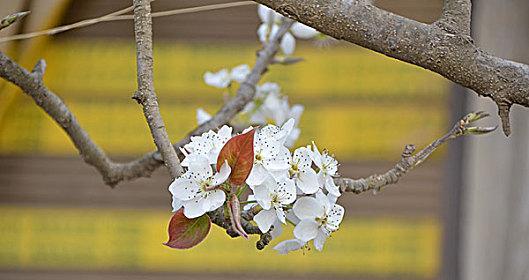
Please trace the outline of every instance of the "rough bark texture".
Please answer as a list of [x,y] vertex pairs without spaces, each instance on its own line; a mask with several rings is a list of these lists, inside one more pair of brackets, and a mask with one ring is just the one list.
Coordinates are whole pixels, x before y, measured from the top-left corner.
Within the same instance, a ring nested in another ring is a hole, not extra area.
[[476,46],[469,35],[470,25],[470,1],[458,0],[446,0],[443,15],[438,21],[430,25],[422,23],[379,9],[368,0],[256,0],[256,2],[266,5],[284,15],[308,25],[334,38],[350,42],[400,60],[419,66],[437,73],[461,85],[473,90],[481,96],[489,97],[497,104],[505,135],[510,135],[509,110],[514,103],[529,108],[529,66],[490,55]]
[[133,98],[142,106],[144,115],[148,124],[153,138],[159,152],[173,179],[184,173],[175,150],[172,145],[164,124],[159,108],[157,97],[154,90],[153,77],[153,58],[152,35],[152,24],[150,0],[134,0],[134,26],[137,54],[137,77],[138,89],[134,94]]

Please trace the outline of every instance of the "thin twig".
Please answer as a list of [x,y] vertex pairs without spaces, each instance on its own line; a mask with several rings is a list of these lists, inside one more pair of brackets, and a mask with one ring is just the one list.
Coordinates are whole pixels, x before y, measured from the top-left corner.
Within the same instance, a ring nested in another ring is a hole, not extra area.
[[[106,22],[122,20],[132,20],[134,15],[123,15],[133,10],[132,6],[126,8],[100,17],[91,19],[84,20],[71,24],[57,27],[50,29],[4,37],[0,37],[0,43],[3,43],[11,41],[28,39],[40,36],[52,35],[74,29],[88,26],[103,22]],[[151,14],[153,18],[176,15],[223,9],[249,5],[255,5],[256,3],[252,1],[240,1],[238,2],[234,2],[201,6],[166,11],[156,12]]]
[[[142,177],[149,177],[162,163],[160,154],[156,152],[150,152],[135,160],[124,163],[113,162],[105,153],[91,138],[81,126],[69,108],[58,96],[45,86],[42,80],[44,73],[45,64],[42,59],[35,68],[35,73],[30,72],[19,65],[0,51],[0,77],[18,86],[22,91],[33,99],[37,105],[43,109],[65,132],[71,140],[85,162],[95,167],[102,176],[105,183],[110,186],[114,186],[123,181],[133,180]],[[199,126],[186,137],[173,145],[177,149],[188,143],[191,135],[196,135],[221,126],[227,123],[252,100],[255,94],[255,86],[265,72],[268,66],[272,64],[274,57],[278,50],[280,40],[290,27],[293,22],[289,20],[284,23],[276,34],[258,54],[257,60],[250,73],[237,91],[237,96],[224,105],[211,120]]]
[[352,192],[358,194],[372,190],[376,192],[391,184],[396,184],[401,177],[409,171],[423,163],[437,148],[448,141],[464,135],[474,135],[485,134],[493,131],[498,127],[469,127],[468,125],[480,119],[487,117],[489,115],[481,111],[467,115],[455,124],[449,132],[437,139],[421,150],[414,154],[415,149],[415,145],[406,145],[399,162],[391,169],[385,173],[380,175],[376,174],[370,176],[366,178],[355,179],[345,178],[335,178],[335,184],[340,187],[342,192]]
[[183,170],[175,150],[172,145],[159,109],[157,97],[154,90],[153,73],[153,57],[152,34],[152,24],[150,0],[134,0],[134,26],[137,55],[137,76],[138,88],[133,97],[138,103],[142,105],[144,115],[148,124],[154,141],[173,179],[183,174]]

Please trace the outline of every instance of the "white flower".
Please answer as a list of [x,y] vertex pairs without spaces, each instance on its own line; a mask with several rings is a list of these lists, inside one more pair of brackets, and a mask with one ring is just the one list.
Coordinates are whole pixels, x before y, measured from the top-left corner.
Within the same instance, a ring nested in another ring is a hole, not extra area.
[[286,215],[283,209],[283,207],[288,205],[294,202],[296,198],[296,188],[292,180],[286,178],[274,179],[271,175],[260,185],[254,187],[254,197],[263,209],[259,213],[254,216],[254,220],[262,232],[268,232],[271,226],[277,222],[277,220],[284,224],[286,223]]
[[[284,17],[273,10],[263,5],[258,5],[258,14],[262,22],[257,32],[260,40],[263,43],[267,42],[269,39],[274,37],[279,30],[279,25]],[[283,37],[280,43],[281,50],[286,55],[290,55],[294,52],[296,44],[295,36],[301,39],[309,39],[315,37],[319,32],[313,28],[297,22],[292,25],[290,30]]]
[[296,239],[289,239],[291,240],[286,240],[279,243],[272,249],[277,250],[279,254],[284,255],[289,253],[289,252],[298,250],[306,246],[306,242]]
[[196,112],[196,117],[198,125],[202,125],[204,123],[208,121],[213,117],[203,109],[202,108],[198,108]]
[[300,118],[304,108],[301,105],[297,104],[291,107],[287,97],[280,95],[279,87],[275,83],[263,84],[263,88],[258,87],[256,99],[245,107],[244,112],[250,115],[250,122],[256,124],[266,124],[271,123],[280,126],[284,125],[290,118],[295,120],[294,126],[284,142],[287,147],[291,147],[299,137],[300,131],[298,127]]
[[208,164],[216,164],[218,156],[221,150],[226,143],[232,136],[232,127],[226,126],[221,127],[217,133],[211,130],[205,133],[200,136],[195,136],[191,137],[190,143],[186,144],[182,150],[181,148],[182,153],[187,157],[181,163],[183,167],[189,166],[189,162],[188,155],[200,155],[205,156],[208,160]]
[[286,172],[290,167],[289,162],[290,156],[290,152],[281,142],[277,140],[275,135],[266,132],[258,131],[254,137],[254,161],[252,169],[246,181],[247,184],[251,187],[261,185],[267,177],[270,174],[274,175]]
[[291,167],[289,172],[297,187],[301,191],[306,194],[312,194],[316,193],[319,189],[318,175],[312,168],[311,150],[306,147],[301,147],[296,149],[290,163]]
[[242,83],[250,73],[251,71],[249,66],[245,64],[244,64],[233,68],[231,71],[230,76],[232,80],[238,82],[238,83]]
[[297,200],[293,207],[293,211],[300,221],[296,226],[294,230],[294,236],[298,239],[305,242],[312,240],[314,240],[315,248],[320,251],[323,249],[324,242],[330,235],[330,234],[338,229],[343,217],[345,211],[343,207],[337,204],[331,204],[326,196],[321,192],[317,192],[315,198],[311,197],[302,197]]
[[206,157],[198,155],[190,155],[188,171],[180,177],[174,180],[169,187],[169,190],[175,199],[181,200],[184,208],[184,215],[188,218],[196,218],[208,212],[216,209],[223,205],[226,199],[226,195],[222,190],[215,188],[226,181],[231,173],[231,169],[227,162],[223,164],[219,172],[214,175],[212,169]]
[[320,185],[324,186],[327,191],[335,197],[339,197],[341,194],[339,188],[335,185],[333,177],[337,175],[338,163],[336,159],[329,155],[327,151],[324,151],[323,154],[320,153],[314,142],[313,143],[312,159],[316,166],[320,169],[318,173],[319,181]]
[[222,69],[219,71],[214,73],[209,71],[204,74],[204,79],[205,83],[211,86],[219,88],[226,88],[230,85],[231,81],[230,73],[229,73],[227,69]]
[[251,71],[248,65],[245,64],[234,67],[231,72],[226,69],[222,69],[215,73],[207,71],[204,75],[204,79],[205,83],[211,86],[219,88],[226,88],[230,86],[233,81],[240,83],[242,83],[247,76]]
[[310,39],[318,35],[319,33],[320,32],[313,28],[298,22],[295,22],[292,26],[290,30],[291,33],[296,37],[302,39]]
[[171,211],[175,212],[179,210],[183,205],[183,201],[179,199],[173,195],[172,198],[172,208],[173,210]]
[[267,125],[261,129],[260,134],[262,138],[271,139],[272,139],[279,142],[279,143],[284,144],[288,137],[291,133],[294,128],[295,123],[295,119],[289,119],[288,121],[283,124],[280,129],[278,126],[272,125]]

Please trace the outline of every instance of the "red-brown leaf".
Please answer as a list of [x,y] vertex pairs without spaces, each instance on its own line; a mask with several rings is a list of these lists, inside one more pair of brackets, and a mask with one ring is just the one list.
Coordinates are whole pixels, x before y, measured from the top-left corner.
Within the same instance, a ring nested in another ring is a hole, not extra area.
[[209,216],[205,214],[197,218],[189,219],[183,214],[183,208],[182,208],[173,214],[168,227],[169,240],[163,245],[177,249],[187,249],[195,246],[204,240],[208,234],[211,226],[211,222]]
[[231,173],[229,178],[229,182],[235,185],[242,185],[248,177],[253,166],[254,154],[253,144],[255,129],[253,129],[246,133],[235,136],[228,141],[221,150],[217,160],[217,170],[218,172],[226,160],[231,168]]

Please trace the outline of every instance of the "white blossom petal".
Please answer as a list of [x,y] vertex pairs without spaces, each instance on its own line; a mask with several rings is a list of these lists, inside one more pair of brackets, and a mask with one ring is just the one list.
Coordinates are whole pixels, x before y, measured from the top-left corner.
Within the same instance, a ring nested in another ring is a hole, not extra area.
[[187,157],[189,159],[189,163],[188,172],[184,176],[191,179],[198,181],[202,181],[210,178],[213,174],[213,172],[210,164],[208,158],[202,155],[192,154]]
[[198,108],[196,112],[196,116],[198,125],[201,125],[206,122],[210,120],[211,119],[211,115],[201,108]]
[[296,239],[292,239],[290,240],[286,240],[279,243],[272,249],[277,250],[279,254],[284,255],[292,251],[295,251],[300,249],[304,247],[306,243],[300,240]]
[[314,240],[314,246],[318,251],[322,251],[324,246],[324,244],[326,240],[329,236],[324,232],[320,230],[317,235],[315,239]]
[[341,196],[341,194],[338,186],[335,185],[334,180],[332,177],[328,176],[325,179],[325,187],[328,192],[334,196],[338,196],[337,197]]
[[245,64],[232,68],[230,75],[232,80],[234,80],[239,83],[242,83],[250,73],[250,71],[251,71],[249,66]]
[[332,207],[332,205],[327,196],[321,191],[321,190],[317,192],[315,196],[315,199],[320,206],[323,207],[325,214],[327,214],[331,211]]
[[280,45],[282,52],[286,55],[291,55],[293,54],[295,49],[296,43],[294,36],[291,34],[287,32],[283,37],[280,43]]
[[274,223],[277,219],[276,212],[272,209],[266,210],[264,209],[254,216],[254,220],[258,226],[260,230],[264,233],[269,231],[270,228]]
[[312,164],[312,160],[311,156],[312,152],[309,148],[305,147],[301,147],[297,149],[294,152],[292,160],[293,164],[296,164],[299,170],[306,170],[311,169]]
[[294,229],[294,236],[302,241],[308,242],[316,237],[318,233],[318,224],[313,220],[306,219],[302,219],[296,226]]
[[211,86],[219,88],[227,88],[231,82],[230,78],[230,74],[227,69],[223,69],[219,71],[214,73],[209,71],[204,74],[204,79],[205,83]]
[[267,42],[267,40],[269,33],[269,25],[266,23],[264,23],[260,25],[257,31],[257,34],[261,43],[263,43]]
[[275,209],[275,213],[277,217],[281,223],[286,224],[286,215],[284,211],[281,207],[276,207]]
[[292,26],[290,30],[295,37],[302,39],[309,39],[314,37],[320,33],[317,30],[313,28],[298,22],[295,22]]
[[181,200],[185,201],[193,199],[199,191],[199,185],[194,180],[182,177],[180,177],[176,179],[170,184],[169,189],[170,193],[175,197]]
[[293,207],[294,214],[300,219],[302,220],[306,219],[310,219],[314,220],[316,217],[320,217],[324,215],[325,211],[321,204],[314,198],[310,197],[300,197],[295,203]]
[[226,196],[224,191],[217,189],[218,190],[214,190],[207,192],[206,196],[202,199],[204,200],[203,205],[204,210],[208,212],[211,211],[215,210],[221,206],[223,205],[226,200]]
[[268,174],[267,170],[260,164],[254,164],[252,169],[247,179],[246,178],[246,183],[251,187],[259,185],[261,185],[264,181],[267,178]]
[[175,212],[179,210],[183,205],[183,201],[174,196],[172,196],[172,211]]
[[328,215],[328,218],[326,227],[331,231],[336,231],[339,227],[340,223],[342,222],[345,211],[345,210],[341,205],[335,204],[334,204],[331,209],[331,210]]
[[218,173],[215,174],[212,179],[213,179],[213,183],[212,181],[213,186],[217,186],[223,183],[227,180],[230,175],[231,171],[231,167],[229,166],[227,161],[225,161],[223,165],[221,167]]
[[276,182],[274,188],[273,186],[273,191],[277,194],[281,203],[281,204],[286,205],[293,203],[296,199],[296,187],[294,182],[290,179],[286,178],[282,178]]
[[254,196],[256,200],[263,209],[267,210],[271,208],[271,202],[270,191],[268,187],[264,185],[259,185],[254,187]]
[[186,201],[184,203],[184,215],[188,218],[190,219],[195,218],[201,216],[207,212],[204,208],[204,201],[202,197],[201,196],[192,200]]
[[319,185],[317,173],[311,168],[308,169],[300,171],[300,172],[298,176],[300,177],[296,179],[296,184],[297,186],[303,193],[308,194],[312,194],[316,193],[319,189]]
[[313,161],[316,166],[321,169],[323,167],[322,156],[317,147],[315,143],[313,141],[312,143],[313,149],[311,155]]

